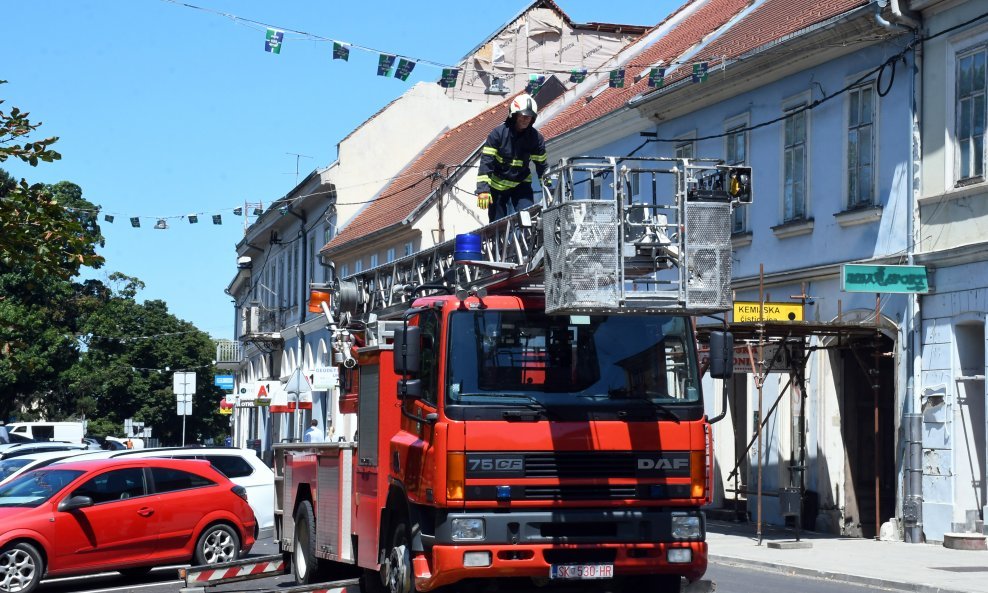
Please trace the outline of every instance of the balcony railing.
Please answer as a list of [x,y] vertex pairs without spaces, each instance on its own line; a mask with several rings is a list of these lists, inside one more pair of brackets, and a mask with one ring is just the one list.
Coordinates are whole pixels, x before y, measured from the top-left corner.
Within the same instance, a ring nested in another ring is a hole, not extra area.
[[221,340],[217,344],[215,363],[218,368],[237,368],[243,360],[243,354],[242,345],[239,341]]

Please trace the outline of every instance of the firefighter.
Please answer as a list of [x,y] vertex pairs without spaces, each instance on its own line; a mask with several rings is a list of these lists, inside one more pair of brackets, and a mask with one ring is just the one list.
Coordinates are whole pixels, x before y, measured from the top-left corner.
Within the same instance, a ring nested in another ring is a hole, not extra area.
[[511,213],[532,206],[535,201],[531,183],[532,179],[529,162],[534,162],[538,176],[542,178],[546,168],[547,157],[543,137],[533,126],[537,117],[537,105],[534,99],[526,94],[520,94],[510,102],[508,116],[503,124],[492,130],[483,146],[477,182],[478,208],[487,209],[490,223]]

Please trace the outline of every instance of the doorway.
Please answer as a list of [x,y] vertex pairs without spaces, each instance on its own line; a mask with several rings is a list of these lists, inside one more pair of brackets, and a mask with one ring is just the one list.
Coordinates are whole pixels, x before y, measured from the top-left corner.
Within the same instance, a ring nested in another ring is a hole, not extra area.
[[[845,469],[843,534],[852,537],[875,538],[878,534],[882,523],[894,516],[896,497],[895,426],[895,381],[894,342],[883,335],[881,338],[860,338],[849,341],[841,351],[843,385],[841,401],[841,425],[845,454]],[[875,417],[877,411],[878,435],[875,434]]]

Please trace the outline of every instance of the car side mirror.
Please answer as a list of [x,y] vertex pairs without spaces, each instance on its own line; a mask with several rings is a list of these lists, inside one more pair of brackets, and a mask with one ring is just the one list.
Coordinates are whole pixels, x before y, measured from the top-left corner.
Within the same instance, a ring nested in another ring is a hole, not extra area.
[[93,506],[94,503],[91,497],[79,495],[77,496],[72,496],[60,502],[57,508],[58,512],[67,512],[82,508]]

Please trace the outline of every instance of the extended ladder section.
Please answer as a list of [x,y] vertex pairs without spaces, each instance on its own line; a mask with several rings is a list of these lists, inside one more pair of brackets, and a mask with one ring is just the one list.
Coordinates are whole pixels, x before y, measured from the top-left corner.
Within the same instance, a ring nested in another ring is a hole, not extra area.
[[731,240],[733,209],[751,201],[751,168],[720,165],[719,161],[638,157],[577,157],[563,160],[546,174],[554,189],[544,191],[544,202],[461,236],[403,258],[335,281],[330,295],[334,322],[345,326],[351,321],[367,322],[407,308],[416,296],[456,291],[535,290],[544,292],[548,314],[611,314],[651,312],[689,314],[705,314],[730,308]]

